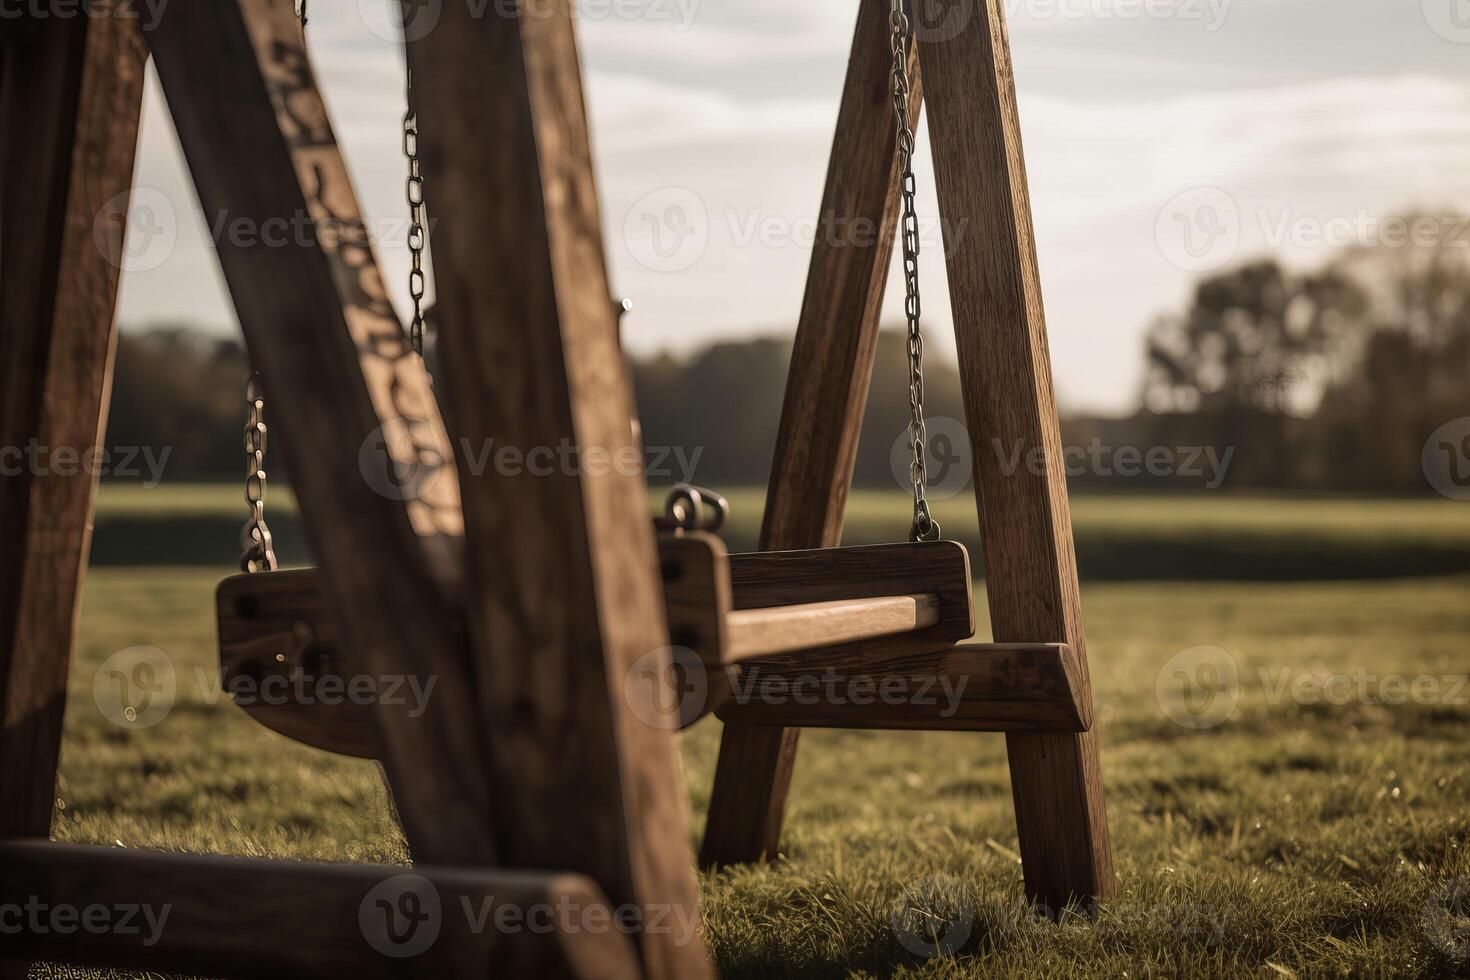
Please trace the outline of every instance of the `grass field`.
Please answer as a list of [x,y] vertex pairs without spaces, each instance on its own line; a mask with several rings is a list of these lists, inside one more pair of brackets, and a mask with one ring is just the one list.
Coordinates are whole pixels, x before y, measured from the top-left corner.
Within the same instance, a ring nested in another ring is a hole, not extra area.
[[[1003,740],[997,736],[808,732],[803,741],[780,860],[702,879],[706,937],[725,977],[888,975],[1017,977],[1104,976],[1470,976],[1470,971],[1470,670],[1470,575],[1331,582],[1100,582],[1083,590],[1120,894],[1090,919],[1039,920],[1024,913]],[[263,730],[210,691],[214,652],[211,592],[226,567],[99,568],[89,577],[69,702],[56,835],[65,840],[297,858],[402,862],[407,856],[373,767],[299,747]],[[1078,529],[1135,526],[1137,535],[1219,535],[1344,542],[1364,553],[1470,541],[1470,508],[1416,503],[1266,503],[1212,499],[1202,508],[1190,501],[1080,500]],[[111,653],[141,643],[166,651],[178,680],[177,702],[161,724],[136,732],[114,726],[100,712],[93,688],[99,666]],[[690,846],[702,829],[720,728],[711,720],[681,739],[695,819]],[[1203,664],[1238,675],[1203,703],[1182,701],[1181,675],[1200,679]],[[934,911],[955,953],[926,958],[914,909]],[[903,502],[858,499],[856,520],[903,523]],[[110,495],[102,511],[203,505]]]
[[[1349,579],[1470,574],[1470,508],[1438,497],[1418,500],[1281,499],[1203,493],[1186,496],[1079,496],[1072,501],[1081,576],[1086,580],[1135,581],[1174,579],[1244,581]],[[135,484],[104,485],[99,502],[93,562],[104,565],[165,564],[226,564],[238,555],[238,530],[245,514],[240,488],[232,485],[163,485],[149,490]],[[857,490],[848,502],[845,539],[849,544],[891,541],[907,534],[909,502],[902,492]],[[306,563],[310,558],[290,492],[272,487],[268,501],[270,520],[283,562]],[[755,550],[762,508],[762,489],[730,489],[733,518],[725,536],[733,551]],[[949,536],[979,553],[980,544],[973,496],[965,493],[935,502],[935,514]]]

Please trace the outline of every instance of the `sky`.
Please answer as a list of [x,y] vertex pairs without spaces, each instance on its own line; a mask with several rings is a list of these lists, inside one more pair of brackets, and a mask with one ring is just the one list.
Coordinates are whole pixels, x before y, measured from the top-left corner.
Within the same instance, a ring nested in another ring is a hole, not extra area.
[[[1152,317],[1182,308],[1199,277],[1266,254],[1302,268],[1320,265],[1345,245],[1412,242],[1393,218],[1408,212],[1427,214],[1448,239],[1462,234],[1453,216],[1470,209],[1470,0],[1005,0],[1057,392],[1063,411],[1121,413],[1135,406],[1142,370],[1142,338]],[[858,0],[575,0],[611,281],[635,306],[624,325],[625,342],[636,352],[689,352],[716,340],[794,333]],[[311,0],[308,44],[398,308],[407,311],[405,164],[400,150],[404,70],[392,0]],[[150,75],[135,183],[133,223],[152,231],[125,264],[119,319],[124,330],[181,321],[223,334],[238,331],[226,289],[155,78]],[[927,137],[921,127],[918,174],[925,326],[929,349],[952,356],[953,330]],[[900,324],[902,288],[895,272],[886,293],[885,323]]]

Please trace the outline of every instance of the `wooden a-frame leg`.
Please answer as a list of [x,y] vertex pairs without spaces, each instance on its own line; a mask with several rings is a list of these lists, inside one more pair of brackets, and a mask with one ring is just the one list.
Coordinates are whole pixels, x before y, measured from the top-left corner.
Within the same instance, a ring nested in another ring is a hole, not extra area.
[[[634,439],[631,381],[619,345],[608,284],[571,10],[560,3],[477,18],[467,4],[445,4],[436,27],[410,45],[433,230],[446,413],[456,439],[476,453],[494,453],[495,466],[461,468],[467,563],[466,603],[481,716],[489,731],[488,750],[478,762],[497,789],[494,830],[499,852],[512,867],[563,868],[592,876],[616,906],[641,909],[643,926],[635,935],[645,974],[664,978],[708,976],[709,966],[697,930],[697,889],[688,842],[688,804],[674,737],[650,710],[655,696],[670,696],[666,623],[641,458]],[[650,663],[663,690],[652,691],[637,665]]]
[[[887,0],[861,0],[820,213],[820,233],[816,236],[780,421],[760,542],[762,551],[836,547],[839,543],[873,365],[880,313],[898,213],[893,111],[889,94],[891,62]],[[700,859],[704,867],[758,860],[776,855],[786,799],[794,768],[799,729],[731,724],[724,729]],[[911,58],[911,117],[916,125],[922,96],[917,61]]]
[[[98,5],[93,17],[23,17],[7,21],[5,43],[0,48],[0,441],[0,683],[0,837],[48,837],[51,828],[68,676],[83,577],[88,555],[97,474],[90,467],[41,467],[59,449],[82,459],[98,448],[104,429],[113,353],[114,316],[141,104],[145,52],[133,20],[107,16],[111,6]],[[0,959],[0,978],[22,980],[30,969],[22,960]],[[46,457],[27,455],[30,446],[46,447]]]
[[[146,36],[209,226],[222,230],[215,244],[254,365],[260,370],[266,391],[273,446],[286,460],[330,604],[355,662],[345,667],[353,674],[388,680],[412,676],[435,685],[426,710],[415,716],[403,698],[375,705],[390,783],[416,861],[494,865],[491,817],[492,789],[476,759],[483,741],[466,650],[448,624],[448,598],[438,586],[426,542],[442,543],[458,521],[452,465],[432,488],[385,483],[389,460],[404,444],[383,437],[410,415],[413,431],[438,439],[443,427],[423,367],[407,348],[386,298],[366,229],[307,61],[298,21],[288,0],[223,0],[170,5]],[[437,548],[435,561],[456,560],[451,548]]]
[[[919,0],[920,45],[963,388],[985,546],[986,583],[996,642],[1066,642],[1077,655],[1086,679],[1086,657],[1072,533],[1028,193],[1002,0],[988,0],[977,7]],[[1106,896],[1115,886],[1095,732],[1080,734],[1012,734],[1006,737],[1027,894],[1055,912],[1068,903]],[[1044,467],[1009,470],[1001,464],[1019,447],[1029,454],[1040,448]]]
[[[49,835],[68,669],[73,644],[80,588],[88,553],[97,473],[81,461],[94,457],[104,428],[113,348],[113,325],[141,102],[145,53],[133,19],[111,15],[102,4],[88,16],[9,19],[0,90],[0,367],[0,612],[0,837]],[[72,464],[59,463],[62,451],[72,454]]]

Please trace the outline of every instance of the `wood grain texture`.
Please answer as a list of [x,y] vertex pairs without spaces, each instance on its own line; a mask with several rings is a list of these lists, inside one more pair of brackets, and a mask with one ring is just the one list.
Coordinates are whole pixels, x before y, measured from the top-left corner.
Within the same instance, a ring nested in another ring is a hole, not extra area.
[[216,593],[221,686],[237,705],[263,726],[309,746],[354,757],[380,759],[384,754],[372,704],[346,695],[355,672],[349,649],[342,646],[335,620],[328,612],[316,569],[294,569],[268,573],[235,575],[222,581]]
[[718,712],[720,719],[744,724],[861,729],[959,731],[1083,731],[1091,727],[1091,705],[1080,696],[1083,690],[1077,657],[1062,644],[970,644],[924,650],[865,651],[839,648],[816,655],[805,653],[746,662],[732,696]]
[[[877,343],[878,323],[899,209],[894,119],[890,91],[889,4],[883,0],[861,0],[843,90],[776,443],[760,543],[761,551],[838,546]],[[752,861],[775,855],[798,742],[798,730],[728,726],[723,734],[700,861],[705,866]],[[910,59],[911,121],[916,126],[923,97],[917,59]]]
[[[21,954],[55,963],[229,977],[470,977],[565,976],[633,978],[639,975],[631,943],[614,928],[592,928],[612,921],[610,905],[593,881],[577,875],[425,866],[339,865],[160,853],[127,849],[12,841],[0,844],[0,903],[24,908],[35,896],[49,909],[144,908],[154,913],[151,921],[141,912],[115,929],[22,931],[5,936],[5,945]],[[408,894],[418,902],[418,914],[431,915],[415,928],[438,931],[426,948],[415,955],[386,955],[372,941],[393,952],[407,952],[420,934],[401,917],[392,923],[406,942],[395,949],[389,934],[388,913],[399,913]],[[560,924],[564,918],[569,928],[540,929],[543,920]],[[521,922],[521,928],[497,928],[497,923]],[[476,917],[488,909],[489,917],[482,927]],[[516,920],[502,909],[519,910]]]
[[[1005,642],[1066,642],[1077,655],[1085,699],[1091,700],[1069,509],[1007,33],[1002,0],[985,0],[958,31],[938,31],[919,45],[929,98],[928,114],[943,225],[962,383],[972,445],[994,639]],[[1108,895],[1114,886],[1096,735],[1090,734],[1009,735],[1007,742],[1027,892],[1055,909],[1070,901]],[[1044,463],[1038,474],[1025,467],[1007,473],[992,446],[1040,451]],[[920,20],[943,23],[962,9],[922,0]]]
[[[69,662],[74,642],[79,593],[90,544],[96,472],[80,465],[80,457],[100,446],[110,388],[114,318],[140,110],[145,52],[134,21],[110,15],[111,3],[102,3],[92,17],[7,17],[7,42],[0,76],[0,368],[0,462],[16,471],[0,480],[0,685],[0,836],[50,833]],[[29,463],[15,454],[33,444],[47,451]]]
[[[542,474],[461,471],[467,550],[466,605],[476,658],[474,691],[488,732],[477,762],[497,786],[515,787],[498,799],[492,830],[506,862],[518,867],[555,866],[590,875],[616,903],[693,915],[699,897],[688,851],[688,804],[672,733],[639,720],[625,680],[642,658],[667,656],[668,637],[640,456],[634,436],[631,383],[621,354],[604,262],[600,221],[570,4],[560,1],[529,12],[519,8],[477,18],[467,5],[446,4],[435,28],[408,46],[418,97],[423,165],[436,216],[433,230],[443,387],[452,436],[471,445],[551,450],[567,441],[578,447],[577,465]],[[710,970],[701,941],[643,929],[637,936],[643,970],[652,977],[704,977]]]
[[[254,364],[263,374],[275,427],[273,444],[286,459],[313,551],[320,558],[328,606],[356,660],[352,670],[381,678],[413,674],[437,679],[429,709],[414,717],[407,704],[376,706],[388,774],[416,860],[494,864],[490,781],[476,758],[483,736],[466,650],[449,626],[446,603],[403,501],[370,484],[362,459],[364,445],[380,436],[385,422],[364,375],[363,357],[346,312],[361,297],[345,293],[321,234],[285,237],[277,246],[225,234],[216,247]],[[278,62],[290,65],[298,87],[312,85],[292,5],[274,0],[230,0],[216,4],[170,4],[147,35],[166,99],[206,215],[225,214],[256,229],[314,214],[290,144],[280,129]],[[311,193],[342,208],[351,188],[339,186]],[[371,445],[367,456],[385,468],[386,460]]]
[[843,645],[898,634],[912,634],[939,623],[941,604],[938,595],[923,594],[842,600],[748,610],[732,613],[728,621],[730,640],[728,656],[732,662],[802,650]]
[[[357,350],[363,376],[381,427],[374,434],[373,470],[362,475],[382,493],[403,502],[414,530],[424,538],[463,536],[463,523],[453,454],[423,360],[413,350],[388,297],[376,259],[372,232],[360,207],[325,104],[315,82],[299,23],[267,12],[265,5],[282,6],[279,0],[255,0],[242,8],[259,67],[307,204],[308,230],[326,259],[335,288],[342,298],[347,329]],[[228,228],[229,213],[205,215],[211,227]],[[432,549],[454,549],[454,544],[427,544]]]

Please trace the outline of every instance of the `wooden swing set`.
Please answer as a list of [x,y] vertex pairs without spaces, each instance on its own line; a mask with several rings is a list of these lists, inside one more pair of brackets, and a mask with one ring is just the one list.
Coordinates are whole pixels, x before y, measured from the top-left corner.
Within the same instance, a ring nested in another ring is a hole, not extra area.
[[[220,975],[451,975],[702,976],[712,972],[701,939],[654,926],[675,909],[693,916],[698,895],[674,729],[714,710],[725,724],[700,863],[709,867],[775,857],[801,727],[1006,732],[1026,893],[1053,910],[1109,895],[1113,883],[1069,515],[1002,3],[916,2],[912,22],[886,0],[861,0],[820,216],[823,227],[900,229],[908,294],[915,515],[909,543],[839,548],[893,240],[817,234],[797,332],[758,553],[730,556],[714,532],[725,509],[717,495],[682,487],[655,528],[642,475],[610,466],[514,477],[454,465],[453,445],[559,446],[641,456],[631,389],[609,292],[572,15],[566,2],[505,11],[446,0],[434,28],[408,42],[415,313],[408,332],[394,313],[289,0],[172,3],[145,31],[124,0],[93,0],[89,16],[8,21],[0,62],[0,445],[98,446],[104,425],[121,254],[127,216],[146,57],[152,57],[205,213],[254,224],[307,214],[315,234],[270,247],[223,238],[215,243],[259,381],[249,395],[246,571],[218,589],[221,671],[227,690],[276,678],[424,677],[436,681],[427,711],[393,704],[243,703],[258,721],[302,743],[381,761],[414,859],[412,876],[444,901],[434,940],[411,956],[386,955],[367,938],[371,915],[414,919],[417,903],[368,900],[409,869],[160,854],[49,843],[68,666],[91,527],[94,479],[35,472],[0,480],[0,801],[0,903],[170,905],[168,926],[150,945],[129,932],[0,934],[0,959],[62,961]],[[1006,472],[998,453],[974,453],[994,643],[975,643],[968,555],[940,537],[924,498],[922,380],[911,157],[921,98],[927,98],[969,435],[972,442],[1039,449],[1043,467]],[[266,394],[319,569],[278,570],[263,512]],[[964,679],[953,713],[929,701],[765,698],[816,671],[873,682]],[[457,896],[581,911],[550,930],[478,928],[458,912]],[[423,295],[420,158],[433,201],[439,399],[422,361]],[[588,928],[626,910],[628,929]]]

